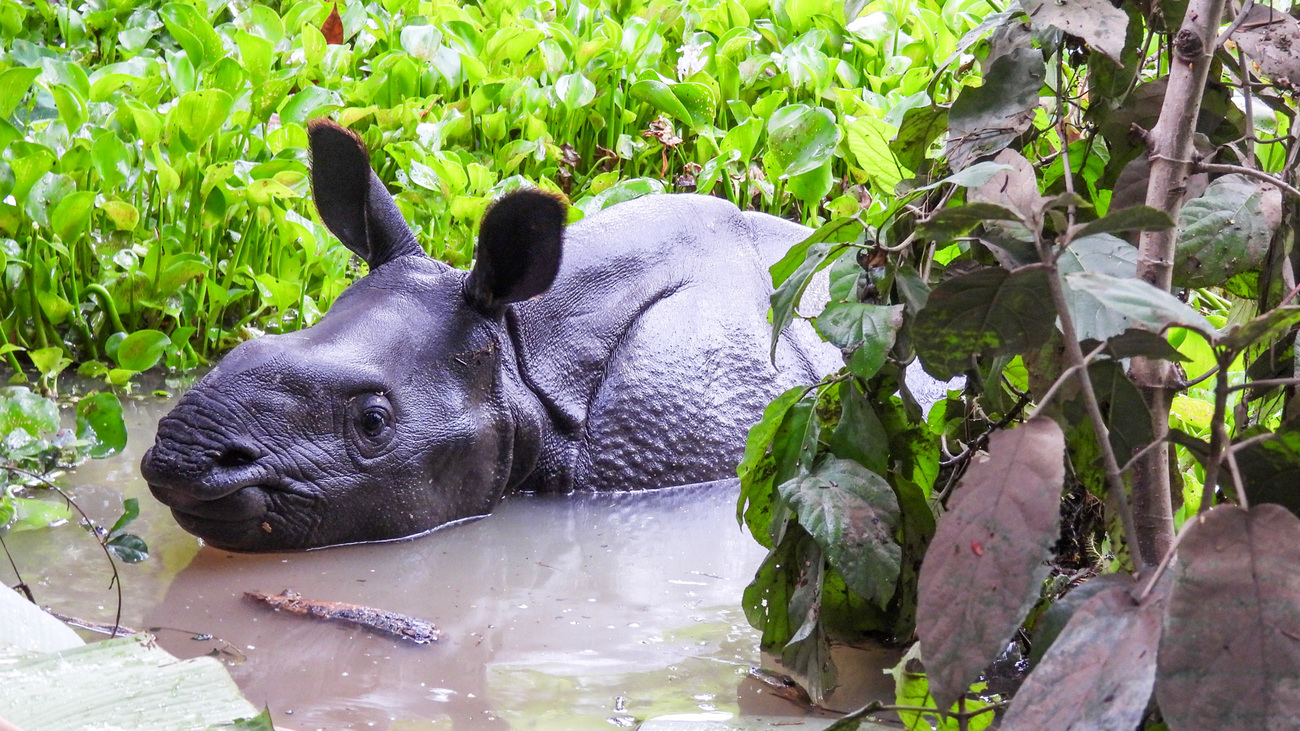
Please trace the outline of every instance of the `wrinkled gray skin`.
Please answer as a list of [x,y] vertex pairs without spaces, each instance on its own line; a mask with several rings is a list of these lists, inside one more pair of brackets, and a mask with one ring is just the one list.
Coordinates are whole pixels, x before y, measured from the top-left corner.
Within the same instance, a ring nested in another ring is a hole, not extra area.
[[702,482],[734,476],[747,433],[771,398],[793,385],[811,383],[841,364],[838,354],[799,321],[781,338],[774,369],[769,357],[769,266],[809,230],[778,218],[740,211],[723,199],[691,195],[647,197],[618,205],[563,230],[563,262],[558,259],[564,208],[539,192],[512,194],[490,209],[483,221],[474,271],[467,276],[423,255],[378,178],[373,177],[361,142],[331,123],[315,123],[311,131],[316,201],[328,228],[371,265],[371,272],[351,286],[316,325],[292,334],[265,336],[240,345],[190,391],[159,424],[156,442],[143,459],[142,471],[157,499],[170,506],[180,525],[215,546],[240,551],[288,550],[413,536],[459,519],[484,515],[510,491],[629,490]]

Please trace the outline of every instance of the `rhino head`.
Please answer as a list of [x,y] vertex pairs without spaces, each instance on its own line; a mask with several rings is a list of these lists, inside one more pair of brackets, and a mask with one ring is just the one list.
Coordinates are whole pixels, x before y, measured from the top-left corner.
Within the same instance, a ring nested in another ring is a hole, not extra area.
[[324,223],[343,244],[367,262],[371,272],[350,286],[318,323],[297,333],[259,337],[235,348],[160,421],[154,446],[146,454],[140,468],[155,497],[168,506],[182,527],[214,546],[239,551],[289,550],[414,536],[455,520],[484,515],[536,462],[544,409],[522,381],[507,326],[509,305],[546,292],[557,274],[566,212],[561,202],[534,190],[502,197],[482,218],[475,268],[466,275],[425,256],[390,195],[370,167],[367,149],[357,136],[332,122],[318,121],[309,125],[315,203]]

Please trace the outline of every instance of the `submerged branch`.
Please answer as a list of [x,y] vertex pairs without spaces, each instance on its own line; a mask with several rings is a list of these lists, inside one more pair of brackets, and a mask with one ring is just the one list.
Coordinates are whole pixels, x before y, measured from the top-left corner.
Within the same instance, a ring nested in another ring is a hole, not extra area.
[[248,599],[268,606],[275,610],[328,621],[339,621],[353,624],[374,632],[421,645],[437,641],[442,632],[430,622],[405,615],[365,606],[341,602],[319,601],[307,599],[288,589],[278,595],[269,595],[256,592],[245,592],[244,596]]

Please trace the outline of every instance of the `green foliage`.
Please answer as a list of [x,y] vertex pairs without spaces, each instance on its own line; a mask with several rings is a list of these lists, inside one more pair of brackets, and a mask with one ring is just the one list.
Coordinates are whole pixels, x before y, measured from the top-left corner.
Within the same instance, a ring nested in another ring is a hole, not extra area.
[[[1300,321],[1291,274],[1300,199],[1282,161],[1296,159],[1295,137],[1257,137],[1258,128],[1289,135],[1297,109],[1284,80],[1300,24],[1277,11],[1256,10],[1238,33],[1246,59],[1217,55],[1196,124],[1201,168],[1178,207],[1147,207],[1147,181],[1161,160],[1147,159],[1157,125],[1176,58],[1150,52],[1152,37],[1174,33],[1187,4],[1125,5],[1083,0],[1069,3],[1026,2],[970,26],[939,12],[928,28],[957,39],[943,64],[919,58],[899,83],[924,85],[928,94],[882,115],[863,112],[843,126],[839,149],[861,187],[825,206],[830,219],[773,266],[773,342],[801,316],[844,353],[845,368],[816,384],[784,393],[752,431],[741,470],[743,520],[770,553],[744,598],[747,617],[763,631],[762,645],[807,679],[814,695],[836,681],[818,642],[874,639],[904,643],[919,635],[931,665],[922,676],[917,646],[895,673],[904,723],[921,728],[976,727],[992,714],[970,715],[986,697],[973,683],[1008,646],[1023,652],[1039,615],[1059,623],[1032,650],[1044,660],[1007,718],[1014,729],[1076,724],[1130,729],[1141,722],[1153,692],[1161,705],[1179,704],[1180,729],[1279,721],[1275,679],[1300,675],[1296,662],[1267,651],[1233,656],[1231,671],[1204,656],[1204,647],[1229,639],[1195,640],[1188,617],[1231,613],[1235,596],[1268,596],[1272,612],[1292,613],[1300,598],[1295,581],[1245,567],[1286,550],[1248,532],[1253,521],[1293,532],[1300,506],[1291,488],[1300,460],[1296,430],[1296,331]],[[1114,574],[1123,586],[1065,617],[1048,609],[1066,587],[1093,573]],[[1151,569],[1162,557],[1141,555],[1162,524],[1208,535],[1164,557],[1175,579],[1157,584]],[[1273,688],[1252,696],[1242,689],[1208,704],[1178,679],[1222,672],[1225,685]],[[1152,284],[1152,254],[1137,250],[1170,231],[1178,245],[1157,256],[1173,265],[1173,291]],[[1133,466],[1167,440],[1175,472],[1164,484]],[[798,302],[815,277],[829,274],[831,301],[821,313],[800,311]],[[1159,388],[1135,377],[1137,360],[1182,364]],[[849,26],[857,38],[870,37],[882,11],[871,5]],[[877,531],[866,541],[844,526],[851,515],[872,516]],[[959,394],[914,377],[916,362],[936,379],[965,378]],[[1173,513],[1152,507],[1151,494],[1175,495]],[[1152,419],[1172,399],[1169,433]],[[868,707],[834,726],[851,729],[875,707]],[[1210,510],[1217,528],[1187,518]],[[924,16],[927,3],[905,2],[906,12]],[[1171,617],[1187,623],[1171,636]]]
[[958,36],[989,10],[976,0],[925,6],[919,15],[876,9],[854,20],[835,2],[662,2],[538,4],[513,0],[464,5],[448,0],[389,0],[341,6],[342,39],[327,39],[322,29],[333,4],[320,0],[231,6],[143,0],[69,7],[0,0],[0,213],[0,318],[9,364],[17,373],[24,352],[46,383],[70,363],[117,386],[153,365],[188,369],[255,335],[311,325],[362,269],[316,220],[310,201],[305,121],[326,114],[360,133],[372,151],[372,162],[430,254],[458,267],[470,263],[476,221],[492,197],[527,183],[564,195],[583,213],[651,192],[690,190],[721,195],[742,205],[822,223],[831,211],[856,212],[862,204],[840,187],[867,184],[884,196],[925,159],[898,165],[886,144],[907,110],[930,108],[962,88],[951,79],[927,86],[926,62],[953,54]]

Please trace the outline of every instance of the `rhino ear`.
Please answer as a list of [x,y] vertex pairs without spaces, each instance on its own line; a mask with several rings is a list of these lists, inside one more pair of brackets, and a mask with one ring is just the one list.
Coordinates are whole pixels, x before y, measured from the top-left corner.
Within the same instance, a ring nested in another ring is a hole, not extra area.
[[563,235],[567,214],[565,205],[557,198],[535,190],[522,190],[504,196],[489,208],[482,219],[474,266],[465,283],[466,297],[470,304],[485,314],[499,313],[506,305],[543,294],[552,284],[559,270]]
[[383,184],[370,168],[369,156],[364,144],[356,134],[327,119],[314,119],[308,125],[312,165],[312,184],[316,207],[324,224],[345,246],[363,259],[372,270],[397,257],[424,253]]

